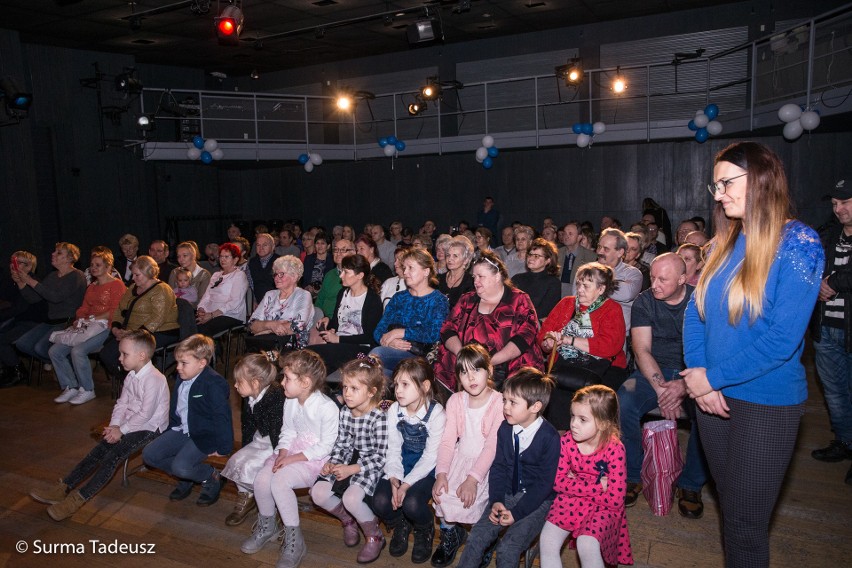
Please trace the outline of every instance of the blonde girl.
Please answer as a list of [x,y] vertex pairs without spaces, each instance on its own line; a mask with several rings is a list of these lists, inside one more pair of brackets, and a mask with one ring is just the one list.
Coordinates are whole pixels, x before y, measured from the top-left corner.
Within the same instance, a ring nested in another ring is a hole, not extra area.
[[393,384],[396,400],[388,409],[388,449],[383,478],[379,482],[373,497],[372,505],[375,512],[394,533],[389,546],[390,556],[399,557],[407,552],[409,535],[414,529],[414,543],[411,559],[416,565],[427,561],[431,558],[434,533],[434,514],[429,502],[435,480],[434,473],[438,449],[447,419],[443,407],[435,399],[433,367],[424,359],[419,357],[402,361],[393,374]]
[[281,361],[284,402],[281,434],[275,447],[275,453],[266,462],[256,478],[255,488],[258,511],[258,519],[251,537],[243,543],[241,550],[247,554],[254,554],[279,532],[275,516],[276,506],[284,525],[284,537],[278,566],[296,568],[307,552],[301,531],[295,489],[310,487],[327,459],[338,433],[338,412],[336,404],[322,392],[325,383],[326,369],[322,359],[310,350],[289,352]]
[[284,395],[280,385],[276,381],[278,374],[276,363],[278,352],[252,353],[242,358],[234,367],[235,387],[240,396],[246,399],[241,419],[242,441],[242,448],[229,459],[222,473],[223,476],[234,481],[239,491],[234,509],[225,519],[226,525],[233,526],[241,524],[256,505],[253,488],[258,474],[278,443],[282,425],[282,413],[284,402]]
[[582,568],[602,568],[606,565],[633,564],[625,510],[626,474],[625,449],[620,440],[618,400],[615,391],[603,385],[592,385],[577,391],[572,399],[570,430],[561,438],[561,453],[554,486],[557,495],[552,505],[540,538],[540,556],[542,568],[561,568],[560,550],[566,538],[570,537],[570,547],[576,547]]
[[385,388],[385,381],[381,361],[371,356],[349,361],[341,369],[342,379],[342,395],[345,406],[340,410],[338,435],[328,460],[322,468],[319,478],[311,489],[311,495],[315,503],[339,519],[343,523],[344,543],[350,547],[357,546],[359,539],[357,523],[363,531],[366,542],[357,555],[358,563],[368,563],[377,559],[386,543],[376,516],[364,498],[373,495],[384,468],[388,443],[387,414],[379,407]]
[[443,567],[452,563],[458,550],[467,536],[465,529],[455,523],[477,523],[488,503],[488,473],[496,454],[497,432],[504,418],[502,395],[493,389],[493,369],[487,349],[478,344],[468,344],[460,350],[456,359],[455,370],[460,391],[452,395],[447,402],[447,421],[438,452],[435,483],[432,492],[436,514],[440,519],[440,542],[431,559],[432,566]]

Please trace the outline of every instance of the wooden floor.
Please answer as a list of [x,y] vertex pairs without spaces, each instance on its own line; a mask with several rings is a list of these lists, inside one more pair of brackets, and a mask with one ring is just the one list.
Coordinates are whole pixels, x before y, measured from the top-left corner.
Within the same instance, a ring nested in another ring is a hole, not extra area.
[[[116,478],[69,520],[57,524],[46,515],[45,506],[34,501],[27,494],[32,487],[44,487],[66,474],[93,447],[88,428],[109,418],[112,404],[108,385],[96,371],[97,399],[80,407],[53,404],[52,400],[58,393],[52,373],[45,373],[40,386],[18,386],[0,391],[0,433],[3,439],[0,455],[0,566],[77,567],[120,566],[270,566],[277,561],[277,549],[271,545],[254,556],[243,555],[238,549],[251,530],[251,520],[238,527],[227,527],[222,520],[230,512],[233,496],[227,495],[209,509],[195,506],[195,497],[174,504],[166,498],[171,487],[152,479],[133,477],[129,488],[123,488]],[[821,394],[813,382],[812,361],[808,360],[811,391],[795,454],[777,511],[771,533],[772,567],[839,567],[852,565],[852,489],[843,482],[850,463],[826,464],[811,459],[810,451],[825,444],[831,437]],[[722,567],[718,515],[710,489],[704,488],[706,511],[703,520],[685,520],[674,511],[667,518],[653,517],[643,497],[628,513],[636,567]],[[302,521],[309,552],[302,566],[309,567],[355,566],[356,549],[347,549],[341,542],[339,523],[319,513],[307,513]],[[124,554],[92,553],[92,543],[154,544],[154,554]],[[408,558],[392,559],[385,550],[375,566],[410,565]],[[566,549],[563,555],[564,566],[578,566],[575,554]],[[24,554],[15,550],[22,543],[29,548]]]

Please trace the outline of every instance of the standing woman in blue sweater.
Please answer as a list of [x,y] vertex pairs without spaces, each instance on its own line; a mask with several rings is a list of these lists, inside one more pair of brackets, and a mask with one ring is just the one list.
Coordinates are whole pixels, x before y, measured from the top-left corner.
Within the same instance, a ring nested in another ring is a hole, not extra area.
[[700,436],[720,500],[726,567],[769,567],[768,525],[794,448],[807,391],[805,370],[801,362],[804,333],[818,293],[824,260],[819,238],[812,229],[792,218],[787,181],[780,160],[769,148],[751,141],[732,144],[717,155],[710,190],[717,203],[714,213],[715,243],[686,312],[684,325],[685,377],[688,392],[700,408],[697,419]]

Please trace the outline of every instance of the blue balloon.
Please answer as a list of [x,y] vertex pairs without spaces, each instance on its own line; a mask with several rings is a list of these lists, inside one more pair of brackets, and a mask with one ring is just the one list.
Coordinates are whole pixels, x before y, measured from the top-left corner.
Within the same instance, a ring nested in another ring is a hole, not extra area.
[[574,123],[572,126],[572,132],[575,134],[581,134],[582,132],[582,124],[580,123]]
[[705,129],[707,128],[702,128],[698,130],[697,129],[695,136],[696,141],[700,143],[704,143],[709,137],[709,132]]
[[489,157],[494,158],[498,156],[499,152],[498,148],[495,146],[493,146],[487,149],[488,155]]
[[388,139],[385,137],[383,137],[378,140],[378,145],[383,148],[388,145]]
[[390,144],[395,145],[398,139],[393,135],[387,137],[387,143]]
[[194,146],[199,149],[203,149],[204,145],[204,139],[199,135],[195,135],[192,140]]
[[689,130],[693,131],[697,131],[698,129],[697,125],[695,124],[694,120],[690,120],[687,126],[688,126]]
[[299,163],[303,165],[307,163],[310,159],[311,158],[307,155],[309,154],[302,153],[304,154],[299,155],[298,160]]
[[594,129],[592,124],[590,123],[583,123],[581,126],[581,132],[584,134],[589,135],[593,135],[594,133]]
[[482,163],[483,168],[487,169],[491,169],[493,165],[493,161],[491,157],[489,156],[484,159]]
[[396,149],[401,152],[405,150],[406,146],[405,142],[401,140],[397,140],[395,144]]
[[707,105],[704,110],[704,114],[709,118],[707,119],[712,120],[716,119],[719,113],[719,109],[717,105],[712,103]]
[[213,160],[213,158],[210,152],[206,151],[202,151],[200,156],[200,160],[205,164],[210,164]]

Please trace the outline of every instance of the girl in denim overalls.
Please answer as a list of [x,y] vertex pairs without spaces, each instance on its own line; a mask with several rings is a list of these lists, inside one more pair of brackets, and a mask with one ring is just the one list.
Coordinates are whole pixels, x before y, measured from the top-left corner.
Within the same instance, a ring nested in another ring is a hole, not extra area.
[[431,558],[434,533],[434,514],[429,502],[433,485],[437,451],[445,425],[445,411],[433,398],[434,375],[431,367],[424,358],[412,358],[401,362],[394,373],[393,380],[396,400],[388,410],[388,449],[383,478],[379,482],[373,497],[373,510],[394,531],[388,552],[395,557],[403,556],[408,548],[408,538],[413,526],[414,542],[411,560],[415,563],[423,563]]

